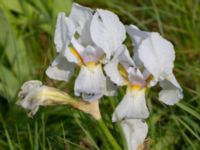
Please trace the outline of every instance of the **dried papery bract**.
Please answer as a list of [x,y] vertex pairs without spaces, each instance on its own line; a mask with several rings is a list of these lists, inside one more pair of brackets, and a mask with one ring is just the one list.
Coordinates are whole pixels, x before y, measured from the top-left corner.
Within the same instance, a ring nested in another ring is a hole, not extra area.
[[29,81],[25,82],[21,88],[21,90],[19,93],[19,99],[17,103],[17,104],[25,109],[30,111],[28,115],[31,116],[33,116],[38,110],[40,105],[41,106],[61,105],[69,105],[73,107],[91,115],[97,120],[101,118],[100,112],[99,111],[99,107],[98,100],[91,102],[93,103],[88,103],[83,101],[77,100],[66,93],[55,88],[49,87],[42,84],[42,82],[35,80],[31,80],[33,81]]
[[150,140],[151,139],[147,138],[143,141],[145,142],[139,145],[138,146],[138,150],[150,150]]

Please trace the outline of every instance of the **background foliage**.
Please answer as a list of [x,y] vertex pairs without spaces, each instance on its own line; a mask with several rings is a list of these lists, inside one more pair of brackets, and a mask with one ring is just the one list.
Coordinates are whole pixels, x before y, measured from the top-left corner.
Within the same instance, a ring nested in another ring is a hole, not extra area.
[[[95,121],[89,116],[66,106],[62,106],[42,108],[33,119],[27,118],[26,113],[15,105],[17,98],[17,92],[24,81],[35,79],[41,80],[46,84],[50,86],[54,86],[72,93],[73,89],[74,78],[68,83],[58,82],[48,79],[45,74],[45,69],[55,56],[55,48],[53,42],[53,36],[57,12],[64,11],[69,14],[72,2],[71,0],[0,0],[0,149],[36,149],[73,149],[77,150],[88,149],[100,149],[105,150],[109,149],[108,143],[104,139],[104,137]],[[154,88],[154,92],[149,92],[147,101],[151,116],[147,121],[149,126],[149,138],[151,145],[151,149],[156,150],[191,149],[198,150],[200,146],[200,16],[200,0],[150,0],[111,0],[107,1],[97,0],[76,0],[76,2],[92,8],[101,8],[110,10],[116,13],[125,24],[134,24],[145,30],[160,32],[165,37],[173,42],[176,50],[175,73],[177,78],[184,90],[184,99],[179,103],[172,107],[166,106],[157,100],[158,87]],[[120,145],[124,146],[120,130],[117,124],[112,124],[110,120],[113,110],[123,95],[123,88],[118,97],[106,98],[102,98],[100,106],[103,118]]]

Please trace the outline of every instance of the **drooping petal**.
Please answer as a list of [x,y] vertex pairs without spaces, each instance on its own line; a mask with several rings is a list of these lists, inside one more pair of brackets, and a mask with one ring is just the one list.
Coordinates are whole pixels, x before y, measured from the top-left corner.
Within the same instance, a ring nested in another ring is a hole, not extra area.
[[93,14],[93,10],[89,8],[82,6],[76,3],[73,3],[72,9],[70,14],[69,17],[74,23],[79,34],[80,35],[81,35],[83,30],[85,27],[85,26],[90,19],[91,21],[91,19],[93,15],[92,12]]
[[54,44],[55,42],[57,52],[61,52],[66,50],[66,49],[70,43],[73,36],[75,32],[75,27],[73,23],[69,18],[65,17],[65,14],[63,13],[59,13],[57,18],[57,22],[56,27],[54,38]]
[[180,86],[173,74],[172,73],[169,77],[162,81],[160,81],[160,85],[162,88],[162,89],[159,94],[159,100],[165,103],[165,104],[172,105],[173,105],[183,98],[182,88]]
[[148,127],[146,123],[139,119],[126,119],[121,122],[121,125],[127,142],[128,150],[138,150],[139,146],[143,143],[147,135],[148,131]]
[[75,82],[75,95],[80,96],[78,95],[82,95],[82,98],[86,101],[92,101],[97,100],[101,97],[102,97],[106,90],[106,79],[103,73],[101,65],[97,65],[97,66],[90,67],[82,66],[79,74]]
[[[110,77],[111,81],[117,84],[118,85],[123,86],[121,85],[126,85],[127,83],[128,76],[126,70],[127,69],[132,66],[134,66],[134,63],[132,59],[131,59],[127,49],[125,46],[121,45],[115,53],[115,54],[112,60],[105,65],[104,69],[108,77]],[[124,66],[121,66],[121,70],[119,67],[119,63],[120,64]]]
[[67,59],[60,54],[59,54],[48,68],[47,67],[46,73],[48,77],[52,79],[59,80],[68,81],[70,78],[74,70],[75,64],[68,62]]
[[116,108],[114,112],[112,117],[112,121],[114,122],[118,120],[122,120],[123,118],[134,119],[144,119],[148,118],[149,114],[149,112],[146,105],[145,96],[145,89],[141,89],[143,90],[128,90],[126,94]]
[[173,45],[168,41],[162,37],[161,36],[159,33],[151,33],[149,37],[143,40],[141,44],[139,46],[138,51],[140,60],[142,61],[144,65],[153,76],[155,80],[162,80],[167,76],[172,73],[174,58],[175,60],[175,54]]
[[111,57],[113,54],[122,43],[125,39],[126,37],[125,33],[125,29],[124,25],[120,22],[119,18],[113,13],[109,11],[100,9],[97,9],[96,13],[95,13],[91,22],[91,26],[90,29],[91,33],[91,37],[94,43],[103,50],[106,54],[108,59],[110,59],[110,55]]

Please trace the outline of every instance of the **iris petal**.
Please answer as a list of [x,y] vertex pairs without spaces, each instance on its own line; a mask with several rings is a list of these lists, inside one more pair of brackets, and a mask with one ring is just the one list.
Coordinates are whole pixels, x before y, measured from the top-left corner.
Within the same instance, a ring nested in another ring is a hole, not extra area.
[[82,66],[79,74],[75,82],[75,95],[80,96],[78,95],[82,95],[83,99],[86,101],[92,101],[97,100],[101,97],[102,97],[106,90],[106,79],[103,73],[101,65],[97,65],[90,68],[85,66]]
[[116,108],[114,112],[112,117],[112,121],[114,122],[118,120],[122,120],[123,118],[134,119],[144,119],[148,118],[149,114],[148,107],[147,109],[145,98],[145,89],[141,89],[143,90],[128,90],[126,94]]
[[159,94],[159,100],[165,103],[166,104],[170,105],[174,105],[176,103],[181,99],[183,98],[182,88],[180,86],[173,74],[171,75],[166,79],[162,81],[160,81],[160,85],[162,88],[161,92]]
[[48,68],[47,67],[46,73],[49,78],[57,80],[68,81],[70,78],[74,70],[75,65],[74,64],[67,61],[67,59],[60,54],[59,54]]
[[121,125],[127,142],[128,148],[130,150],[138,150],[140,145],[143,144],[144,141],[147,135],[148,131],[148,127],[146,123],[139,119],[125,119],[125,120],[121,122]]
[[125,28],[123,24],[120,21],[117,15],[109,11],[100,9],[97,9],[96,13],[94,15],[92,20],[90,29],[92,41],[105,52],[108,59],[110,59],[110,55],[111,57],[117,49],[122,43],[125,39],[126,35],[125,34]]

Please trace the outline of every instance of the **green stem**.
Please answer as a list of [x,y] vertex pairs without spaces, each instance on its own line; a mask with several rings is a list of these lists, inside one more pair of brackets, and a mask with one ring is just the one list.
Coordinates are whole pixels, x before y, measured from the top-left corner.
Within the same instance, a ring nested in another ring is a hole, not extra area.
[[101,119],[97,120],[98,123],[104,133],[104,134],[106,137],[109,143],[112,145],[113,149],[114,150],[121,150],[121,148],[116,141],[106,126],[103,120]]

